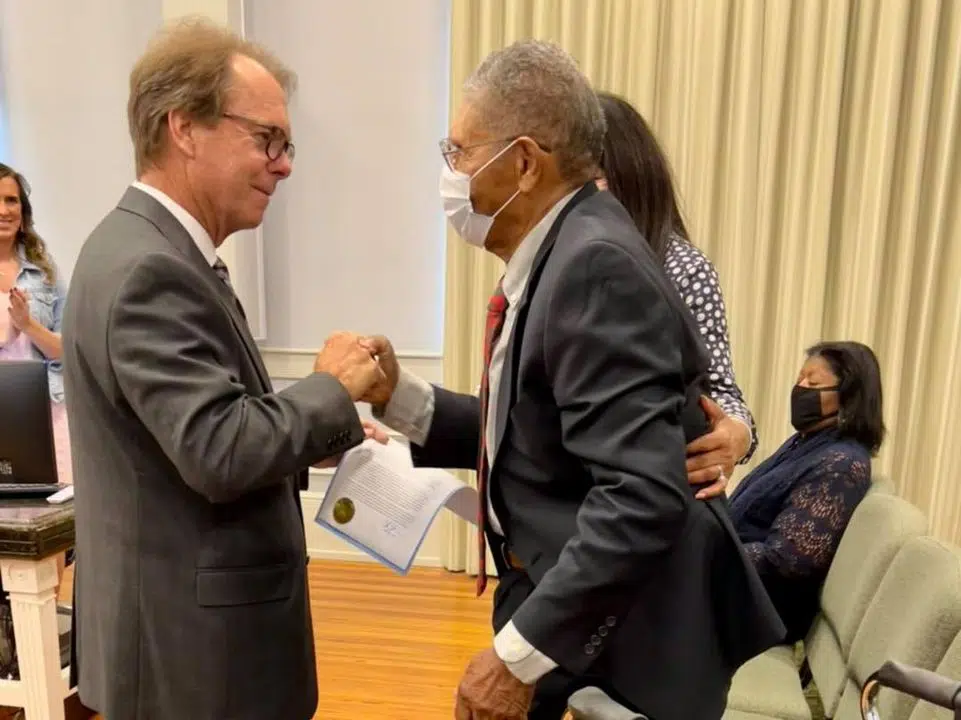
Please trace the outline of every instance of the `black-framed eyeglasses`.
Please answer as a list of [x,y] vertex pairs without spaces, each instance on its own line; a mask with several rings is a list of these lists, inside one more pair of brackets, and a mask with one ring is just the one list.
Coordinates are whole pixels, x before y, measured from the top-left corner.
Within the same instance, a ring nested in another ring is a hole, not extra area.
[[288,140],[286,135],[282,129],[276,126],[268,125],[246,117],[229,113],[222,113],[222,117],[243,123],[258,130],[255,134],[263,146],[268,159],[272,161],[276,160],[285,152],[289,160],[293,161],[295,154],[295,145]]

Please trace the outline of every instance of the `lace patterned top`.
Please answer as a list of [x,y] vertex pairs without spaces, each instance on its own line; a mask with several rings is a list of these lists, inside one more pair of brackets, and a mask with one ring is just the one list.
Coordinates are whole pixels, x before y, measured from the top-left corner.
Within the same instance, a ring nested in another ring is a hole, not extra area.
[[730,497],[731,519],[773,602],[788,629],[788,642],[796,641],[806,634],[817,611],[818,595],[841,538],[854,511],[871,486],[871,457],[866,449],[852,440],[841,437],[836,429],[830,428],[806,437],[795,435],[744,479]]
[[691,311],[701,334],[702,340],[710,357],[709,382],[711,397],[727,414],[742,421],[750,428],[752,444],[740,463],[747,463],[754,454],[758,440],[755,422],[735,378],[727,327],[726,312],[718,274],[712,262],[697,247],[675,235],[666,248],[664,265],[665,271]]

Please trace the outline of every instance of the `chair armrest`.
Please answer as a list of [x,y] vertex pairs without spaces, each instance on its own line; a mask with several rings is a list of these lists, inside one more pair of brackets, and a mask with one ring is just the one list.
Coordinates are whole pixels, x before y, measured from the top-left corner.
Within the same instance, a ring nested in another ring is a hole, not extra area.
[[645,716],[634,712],[626,708],[612,699],[600,689],[595,687],[588,687],[571,694],[568,703],[568,712],[571,720],[648,720]]
[[866,680],[862,688],[861,703],[862,707],[873,707],[877,694],[881,687],[887,687],[944,709],[955,709],[957,718],[961,713],[961,681],[945,677],[923,668],[919,668],[893,661],[887,661]]

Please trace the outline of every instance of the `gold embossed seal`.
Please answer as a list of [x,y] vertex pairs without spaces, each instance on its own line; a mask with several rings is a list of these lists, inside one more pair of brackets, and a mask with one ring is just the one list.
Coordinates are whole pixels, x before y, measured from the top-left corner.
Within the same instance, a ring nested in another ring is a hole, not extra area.
[[355,507],[353,501],[345,497],[335,501],[333,509],[333,517],[336,522],[340,524],[345,524],[351,521],[355,514]]

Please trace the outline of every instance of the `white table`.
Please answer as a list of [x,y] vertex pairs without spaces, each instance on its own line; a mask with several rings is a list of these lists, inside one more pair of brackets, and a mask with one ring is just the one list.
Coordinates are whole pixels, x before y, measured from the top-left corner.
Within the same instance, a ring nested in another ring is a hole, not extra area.
[[29,508],[27,503],[11,507],[6,500],[0,504],[0,577],[10,600],[19,668],[20,680],[0,680],[0,705],[20,707],[25,710],[26,720],[65,720],[64,700],[76,691],[69,686],[69,667],[62,670],[57,610],[58,571],[57,558],[73,541],[73,503],[62,506]]
[[57,596],[58,574],[55,556],[38,560],[0,557],[0,576],[10,599],[21,680],[0,680],[0,705],[25,708],[26,720],[65,720],[64,699],[76,691],[69,687],[69,667],[61,670],[61,657],[57,615]]

